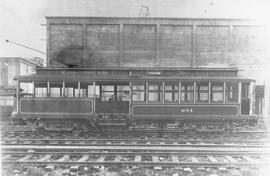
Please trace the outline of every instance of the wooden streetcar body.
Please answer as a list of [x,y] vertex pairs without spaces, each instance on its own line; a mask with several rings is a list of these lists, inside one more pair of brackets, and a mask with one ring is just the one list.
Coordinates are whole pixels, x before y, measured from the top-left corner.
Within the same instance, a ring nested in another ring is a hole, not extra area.
[[[32,120],[38,126],[50,130],[71,130],[75,128],[82,128],[86,129],[100,127],[123,126],[131,128],[149,128],[166,129],[172,126],[183,129],[208,129],[214,128],[213,130],[219,127],[223,130],[227,128],[231,128],[232,124],[252,124],[257,122],[258,117],[254,115],[253,95],[254,80],[242,77],[237,75],[238,70],[235,68],[184,68],[180,69],[172,68],[155,68],[151,69],[141,68],[124,68],[120,69],[110,68],[101,68],[97,69],[83,68],[79,69],[61,68],[37,68],[37,74],[29,76],[19,76],[15,78],[18,82],[17,98],[17,111],[13,113],[12,117],[13,121],[17,119]],[[57,127],[52,127],[55,123]],[[66,126],[60,124],[69,124]]]

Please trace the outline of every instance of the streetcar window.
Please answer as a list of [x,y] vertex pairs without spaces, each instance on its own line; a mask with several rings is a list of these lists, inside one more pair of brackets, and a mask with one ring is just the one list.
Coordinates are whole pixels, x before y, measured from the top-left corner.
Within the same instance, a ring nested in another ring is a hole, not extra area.
[[196,102],[201,103],[207,103],[208,101],[208,94],[209,94],[208,90],[209,86],[208,88],[208,82],[198,82],[196,85]]
[[104,101],[113,101],[115,100],[114,91],[114,85],[102,85],[101,88],[102,93],[101,94],[101,100]]
[[145,101],[145,83],[134,83],[132,86],[132,100],[135,101]]
[[161,102],[162,100],[162,83],[149,83],[148,90],[149,94],[148,92],[148,100],[152,102]]
[[193,82],[182,82],[181,85],[181,102],[185,103],[189,103],[193,102],[193,91],[194,89]]
[[234,82],[236,83],[230,82],[226,82],[226,88],[225,97],[225,101],[229,103],[236,102],[237,102],[238,98],[238,83]]
[[129,85],[117,85],[117,97],[118,101],[128,101],[130,100],[129,93]]
[[224,102],[223,101],[223,84],[222,82],[218,83],[219,82],[215,82],[211,84],[211,102],[216,103]]
[[[90,98],[94,98],[94,87],[92,83],[80,82],[80,97],[84,98],[88,97]],[[96,97],[99,97],[99,86],[96,86]]]
[[165,102],[178,102],[178,100],[179,88],[178,83],[165,83]]
[[49,83],[50,89],[50,97],[61,97],[63,84],[62,82],[51,82]]
[[64,95],[64,97],[78,97],[79,95],[78,82],[65,82]]
[[35,97],[47,97],[47,81],[37,82],[35,80],[34,84],[35,90]]
[[20,82],[20,94],[24,97],[32,97],[33,95],[33,83],[31,82]]

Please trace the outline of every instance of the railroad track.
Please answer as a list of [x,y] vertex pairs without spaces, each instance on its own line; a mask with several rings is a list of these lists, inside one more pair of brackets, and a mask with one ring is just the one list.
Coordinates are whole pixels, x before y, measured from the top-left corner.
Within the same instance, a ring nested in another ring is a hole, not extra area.
[[19,139],[1,138],[1,144],[4,145],[53,145],[57,146],[66,145],[70,145],[77,146],[75,145],[86,146],[142,146],[146,145],[151,146],[179,146],[177,147],[186,146],[205,146],[213,147],[211,146],[228,147],[236,146],[249,147],[259,147],[270,146],[270,141],[264,140],[245,140],[241,141],[237,140],[228,140],[230,141],[222,140],[189,140],[157,139],[76,139],[72,138],[62,139]]
[[243,146],[226,147],[216,146],[209,147],[205,146],[181,146],[151,146],[147,145],[139,146],[83,146],[79,145],[61,146],[49,145],[45,146],[41,145],[2,145],[2,164],[5,166],[11,165],[36,166],[43,167],[46,172],[51,172],[60,166],[68,166],[71,173],[77,173],[80,167],[91,166],[110,166],[114,165],[119,166],[154,167],[171,167],[194,168],[213,168],[224,169],[226,170],[232,167],[242,168],[243,167],[261,167],[270,165],[270,147],[247,147],[243,148]]

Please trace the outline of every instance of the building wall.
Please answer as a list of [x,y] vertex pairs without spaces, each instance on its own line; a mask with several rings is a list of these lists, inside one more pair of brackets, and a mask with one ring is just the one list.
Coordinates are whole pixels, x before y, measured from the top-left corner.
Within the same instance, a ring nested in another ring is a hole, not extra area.
[[212,66],[219,67],[236,66],[243,63],[256,63],[259,59],[261,63],[265,60],[266,52],[265,27],[254,21],[237,19],[202,19],[146,18],[117,18],[95,17],[47,17],[47,29],[48,41],[47,39],[48,64],[53,67],[64,67],[67,65],[82,67],[207,67]]

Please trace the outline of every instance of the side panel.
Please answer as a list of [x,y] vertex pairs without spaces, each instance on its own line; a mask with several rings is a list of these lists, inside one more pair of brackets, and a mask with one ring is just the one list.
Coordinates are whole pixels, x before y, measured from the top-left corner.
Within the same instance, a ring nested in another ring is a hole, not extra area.
[[206,117],[229,116],[234,117],[239,115],[239,110],[238,105],[136,105],[132,107],[133,109],[133,116],[136,117],[141,117],[146,116],[154,118],[159,118],[164,117],[162,118],[179,117]]
[[23,114],[27,114],[31,113],[38,114],[48,114],[69,113],[84,114],[88,114],[92,113],[92,100],[90,99],[22,99],[20,102],[21,106],[20,111]]

